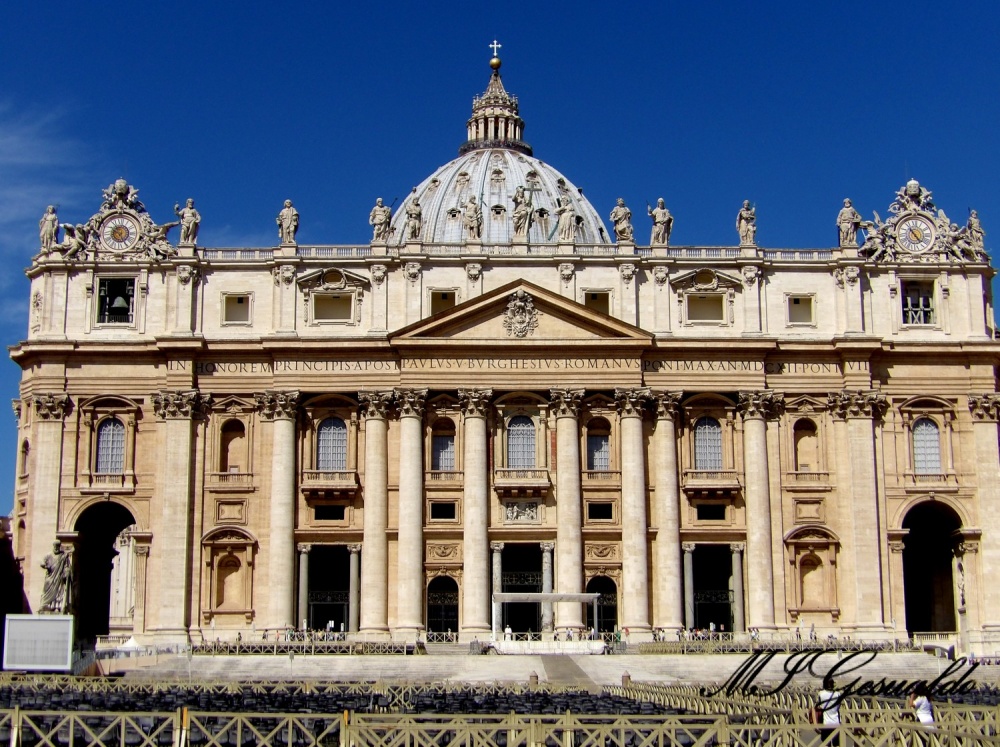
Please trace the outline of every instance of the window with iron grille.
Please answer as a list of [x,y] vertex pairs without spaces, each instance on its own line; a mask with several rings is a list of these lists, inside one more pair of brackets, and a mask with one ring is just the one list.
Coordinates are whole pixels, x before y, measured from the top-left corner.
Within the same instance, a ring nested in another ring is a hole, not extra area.
[[101,421],[97,430],[97,447],[95,473],[100,474],[123,474],[125,457],[125,427],[121,421],[112,417]]
[[455,470],[455,436],[451,434],[432,435],[431,470],[450,471]]
[[507,468],[535,468],[535,427],[533,421],[528,416],[515,416],[508,422],[507,456]]
[[927,418],[921,418],[914,423],[912,431],[914,462],[914,470],[916,474],[936,474],[941,472],[939,428],[935,422]]
[[606,434],[600,434],[592,435],[588,434],[587,439],[587,469],[593,471],[608,471],[610,468],[610,437]]
[[342,419],[334,417],[324,419],[320,424],[317,433],[317,450],[316,469],[328,471],[347,470],[347,428],[345,423]]
[[710,417],[702,417],[696,421],[694,431],[694,461],[696,470],[722,470],[722,434],[721,427],[718,421]]
[[934,304],[934,288],[932,282],[906,281],[902,285],[903,324],[930,325],[935,323]]

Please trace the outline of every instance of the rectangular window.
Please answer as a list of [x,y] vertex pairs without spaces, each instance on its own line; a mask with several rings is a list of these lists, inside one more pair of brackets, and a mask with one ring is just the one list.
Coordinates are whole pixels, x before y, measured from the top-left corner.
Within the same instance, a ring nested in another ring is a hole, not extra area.
[[346,505],[328,505],[316,505],[314,509],[314,516],[317,521],[344,521],[346,518]]
[[608,471],[610,468],[610,447],[608,435],[587,435],[587,469],[593,471]]
[[339,294],[313,294],[313,321],[318,322],[348,322],[352,321],[353,305],[353,294],[347,293]]
[[251,323],[251,296],[248,294],[223,294],[223,324],[242,324],[247,325]]
[[726,518],[726,505],[723,503],[704,503],[696,506],[696,512],[697,520],[702,521],[724,521]]
[[457,517],[457,512],[456,503],[452,502],[439,502],[435,501],[430,504],[430,520],[449,520],[454,521]]
[[787,300],[788,304],[788,312],[787,316],[789,325],[814,325],[813,302],[812,296],[789,296]]
[[455,436],[450,435],[434,435],[432,438],[431,469],[438,471],[451,471],[455,470]]
[[695,322],[724,322],[724,297],[720,295],[687,295],[687,303],[688,321]]
[[587,516],[588,520],[597,521],[609,521],[613,520],[613,512],[614,504],[610,502],[588,502],[587,507]]
[[431,292],[430,314],[433,315],[445,310],[452,308],[456,305],[456,293],[454,290],[448,291],[438,291],[436,290]]
[[934,304],[934,282],[920,281],[903,281],[902,286],[902,299],[903,325],[931,325],[935,323]]
[[588,308],[606,315],[610,315],[610,293],[605,291],[586,291],[585,296],[584,305]]
[[123,324],[128,325],[133,323],[134,313],[135,278],[100,278],[98,282],[97,324]]

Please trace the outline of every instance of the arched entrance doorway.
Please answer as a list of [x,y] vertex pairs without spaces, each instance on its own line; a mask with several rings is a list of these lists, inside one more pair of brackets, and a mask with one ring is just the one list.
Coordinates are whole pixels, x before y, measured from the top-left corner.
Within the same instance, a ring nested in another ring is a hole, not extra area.
[[459,592],[457,584],[453,578],[445,576],[438,576],[427,585],[427,631],[439,633],[457,633],[459,620]]
[[904,519],[902,527],[909,530],[904,539],[903,565],[904,594],[907,632],[952,632],[957,631],[953,571],[954,548],[958,538],[956,532],[961,528],[961,520],[952,508],[939,502],[925,502],[910,508]]
[[74,527],[78,535],[75,551],[76,592],[74,598],[77,636],[78,640],[93,640],[99,635],[107,635],[110,631],[112,572],[118,551],[115,546],[119,536],[125,528],[135,524],[135,518],[127,509],[117,503],[107,502],[90,506],[81,514]]
[[587,629],[593,628],[599,633],[605,633],[614,632],[617,626],[617,586],[613,580],[605,576],[596,576],[587,583],[586,593],[600,593],[597,603],[597,614],[598,618],[595,625],[594,618],[593,605],[586,605],[587,614],[586,625]]

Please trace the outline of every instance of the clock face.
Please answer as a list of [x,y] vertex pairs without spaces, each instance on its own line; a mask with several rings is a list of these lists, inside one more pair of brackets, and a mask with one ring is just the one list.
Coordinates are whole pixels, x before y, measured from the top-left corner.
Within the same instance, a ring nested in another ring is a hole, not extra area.
[[921,253],[930,249],[934,241],[934,227],[928,220],[918,216],[912,216],[904,219],[897,225],[897,241],[902,249],[911,253]]
[[103,244],[110,250],[118,253],[127,251],[137,244],[139,237],[139,227],[136,221],[128,215],[119,214],[112,216],[105,220],[100,229],[100,236]]

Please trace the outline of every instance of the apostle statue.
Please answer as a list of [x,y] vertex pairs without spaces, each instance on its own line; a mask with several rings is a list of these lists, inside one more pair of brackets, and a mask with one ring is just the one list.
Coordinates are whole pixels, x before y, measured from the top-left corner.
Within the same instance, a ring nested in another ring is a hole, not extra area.
[[655,209],[647,204],[647,211],[653,222],[650,245],[653,246],[668,246],[672,230],[673,218],[670,213],[665,207],[665,202],[663,198],[659,198]]
[[574,206],[568,196],[559,197],[559,205],[554,212],[557,216],[557,229],[560,242],[571,242],[575,239],[576,223],[576,215]]
[[48,253],[52,251],[58,242],[58,234],[59,224],[55,206],[49,205],[39,222],[39,233],[41,245],[41,249],[43,253]]
[[755,207],[752,207],[749,200],[744,200],[743,205],[738,213],[736,223],[736,228],[738,232],[741,246],[751,246],[755,245],[756,225],[756,220]]
[[463,224],[466,231],[466,239],[480,240],[482,236],[482,228],[483,218],[481,208],[477,202],[476,198],[473,194],[469,199],[464,209]]
[[40,613],[59,614],[66,614],[71,610],[72,574],[71,556],[64,552],[59,541],[54,541],[51,554],[46,555],[41,566],[45,570],[45,574],[40,609]]
[[850,199],[844,199],[843,203],[844,207],[838,212],[837,223],[839,234],[839,246],[844,247],[857,247],[857,233],[862,221],[862,217],[853,207]]
[[531,222],[531,206],[530,196],[526,195],[525,190],[523,186],[518,186],[514,194],[511,199],[514,204],[514,209],[512,215],[515,237],[526,237],[530,228]]
[[299,225],[299,215],[296,209],[294,208],[291,200],[285,200],[283,209],[279,213],[276,219],[276,222],[279,228],[279,236],[282,244],[296,244],[295,239]]
[[383,205],[383,201],[380,196],[376,201],[376,203],[370,212],[369,223],[373,228],[373,243],[379,242],[383,243],[388,241],[391,216],[391,208]]
[[976,210],[970,210],[965,231],[973,250],[980,254],[984,249],[984,238],[985,234]]
[[194,207],[194,200],[190,198],[186,200],[185,208],[181,209],[179,204],[175,204],[174,211],[180,220],[180,233],[179,244],[195,245],[200,225],[201,218],[199,213]]
[[419,240],[422,226],[422,209],[418,200],[415,196],[412,201],[405,207],[406,219],[404,233],[407,240]]
[[633,228],[631,222],[631,211],[625,204],[623,198],[618,198],[616,205],[610,213],[610,220],[612,221],[616,240],[629,242],[633,242]]

